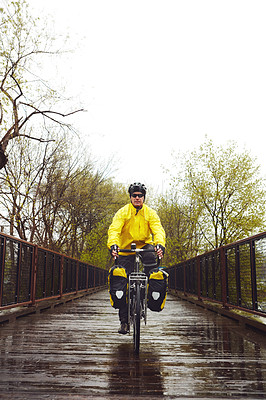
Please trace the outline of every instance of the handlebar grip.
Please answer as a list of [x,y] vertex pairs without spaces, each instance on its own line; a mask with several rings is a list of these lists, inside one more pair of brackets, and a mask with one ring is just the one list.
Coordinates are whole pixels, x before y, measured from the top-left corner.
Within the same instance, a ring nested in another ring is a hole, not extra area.
[[[118,244],[117,246],[116,244],[112,246],[113,250],[117,252],[117,255],[118,253]],[[115,265],[117,265],[118,261],[118,255],[115,257],[114,256]]]
[[[156,247],[157,250],[161,249],[160,248],[159,244],[157,244]],[[163,258],[158,256],[159,262],[158,266],[159,264],[160,266],[160,260]]]

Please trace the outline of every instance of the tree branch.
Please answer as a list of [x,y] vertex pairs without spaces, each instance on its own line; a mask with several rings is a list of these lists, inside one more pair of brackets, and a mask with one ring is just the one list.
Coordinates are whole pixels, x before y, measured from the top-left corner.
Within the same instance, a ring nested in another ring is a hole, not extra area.
[[25,119],[21,124],[19,128],[21,129],[24,124],[34,115],[40,114],[48,118],[57,123],[62,123],[57,120],[49,115],[47,114],[52,114],[60,116],[64,118],[79,112],[82,112],[86,110],[82,109],[81,109],[70,112],[65,114],[66,113],[55,112],[57,111],[45,110],[40,110],[34,106],[30,104],[22,102],[19,103],[23,105],[32,108],[34,111],[28,115]]
[[55,140],[53,139],[46,139],[33,137],[29,135],[23,134],[18,135],[21,137],[25,137],[30,139],[38,141],[42,143],[55,142]]

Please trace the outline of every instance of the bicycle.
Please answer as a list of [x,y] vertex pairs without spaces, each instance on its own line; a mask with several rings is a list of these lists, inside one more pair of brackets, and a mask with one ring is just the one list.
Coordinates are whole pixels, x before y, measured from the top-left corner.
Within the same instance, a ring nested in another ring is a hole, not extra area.
[[[119,249],[119,252],[128,253],[135,253],[135,258],[134,271],[130,273],[128,280],[128,320],[129,334],[130,332],[130,326],[133,326],[133,338],[134,352],[139,355],[140,343],[140,323],[142,318],[146,326],[147,320],[147,290],[148,278],[146,274],[140,270],[140,262],[141,258],[140,253],[145,252],[155,252],[155,250],[147,249],[137,249],[135,243],[131,243],[131,249]],[[157,267],[159,267],[160,260],[158,258]]]

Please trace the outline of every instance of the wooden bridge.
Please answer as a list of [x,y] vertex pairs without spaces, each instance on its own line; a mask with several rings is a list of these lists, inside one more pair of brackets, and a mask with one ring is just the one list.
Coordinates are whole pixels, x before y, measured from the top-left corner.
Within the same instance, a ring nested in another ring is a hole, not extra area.
[[0,329],[0,363],[1,367],[0,382],[0,399],[51,399],[58,400],[69,399],[73,400],[96,399],[131,399],[135,398],[148,399],[158,398],[173,399],[259,399],[266,398],[266,341],[264,335],[241,326],[236,321],[209,311],[171,295],[168,296],[165,308],[160,314],[149,311],[147,326],[143,325],[141,329],[141,347],[139,356],[133,355],[132,336],[117,334],[118,322],[117,311],[110,306],[108,291],[105,289],[38,314],[33,314],[2,325]]

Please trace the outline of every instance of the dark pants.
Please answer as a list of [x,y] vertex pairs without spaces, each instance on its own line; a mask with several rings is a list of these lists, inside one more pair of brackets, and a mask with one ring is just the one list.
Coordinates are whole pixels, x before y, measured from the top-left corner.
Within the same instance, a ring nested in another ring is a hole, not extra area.
[[[148,276],[150,270],[156,267],[157,266],[157,262],[156,253],[152,252],[142,252],[144,253],[139,253],[141,254],[141,258],[144,269],[144,273]],[[126,269],[128,275],[132,272],[134,271],[135,255],[133,254],[134,255],[123,256],[119,256],[118,260],[118,264]],[[119,310],[119,318],[121,322],[128,322],[128,306],[125,307],[120,309]],[[143,249],[154,249],[154,246],[148,244],[143,247]]]

